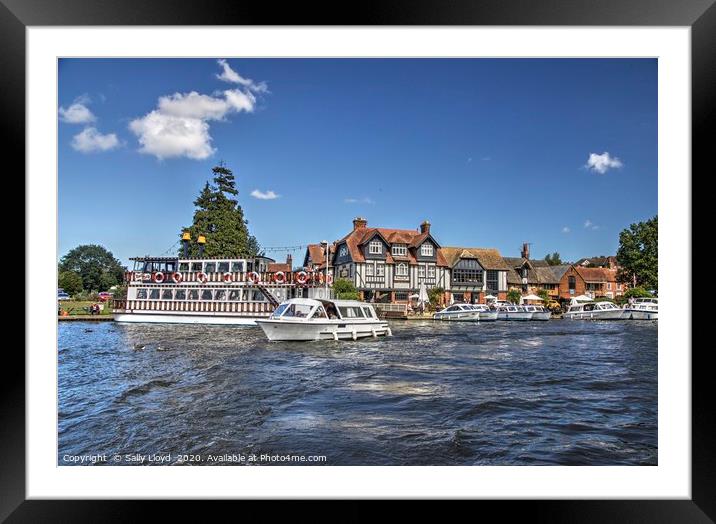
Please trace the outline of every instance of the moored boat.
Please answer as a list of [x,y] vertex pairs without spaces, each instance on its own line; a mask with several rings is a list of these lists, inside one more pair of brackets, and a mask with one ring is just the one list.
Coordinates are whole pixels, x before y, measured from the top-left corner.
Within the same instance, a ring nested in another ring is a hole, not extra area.
[[256,319],[256,324],[260,327],[270,341],[298,341],[355,339],[388,335],[393,335],[387,321],[380,320],[371,304],[353,300],[312,299],[294,298],[280,304],[268,319]]
[[562,318],[574,320],[618,320],[623,318],[624,311],[611,302],[607,301],[579,303],[575,303],[571,304],[565,313]]
[[497,306],[498,320],[521,321],[528,321],[532,319],[533,312],[526,311],[524,307],[511,304],[501,304]]
[[497,310],[491,308],[485,304],[473,304],[473,308],[479,312],[479,321],[496,321],[498,317],[498,313]]
[[638,298],[631,304],[624,305],[624,310],[623,317],[626,319],[641,320],[658,320],[658,298]]
[[524,308],[527,312],[531,312],[532,314],[531,320],[536,321],[545,321],[550,320],[551,316],[551,312],[542,306],[536,305],[525,305]]
[[464,304],[460,303],[451,305],[433,315],[434,320],[451,321],[470,321],[475,322],[479,320],[480,311],[469,304]]

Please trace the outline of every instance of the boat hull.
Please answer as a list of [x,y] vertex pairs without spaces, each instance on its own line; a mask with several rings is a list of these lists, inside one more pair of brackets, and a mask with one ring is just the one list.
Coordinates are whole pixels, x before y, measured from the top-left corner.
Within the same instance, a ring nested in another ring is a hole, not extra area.
[[498,312],[498,320],[515,321],[528,321],[532,319],[533,312]]
[[296,322],[268,319],[255,321],[270,341],[305,341],[328,340],[355,340],[362,338],[382,336],[391,334],[388,324],[382,321],[353,323],[339,322]]
[[256,320],[264,317],[248,317],[232,316],[210,315],[186,315],[143,313],[114,313],[114,321],[124,323],[158,323],[181,324],[197,324],[220,325],[235,325],[256,326]]
[[498,318],[498,313],[495,311],[489,311],[491,312],[484,311],[480,311],[479,314],[479,321],[496,321]]
[[447,313],[442,314],[438,313],[434,315],[434,320],[449,321],[456,321],[471,322],[475,322],[479,320],[479,312],[475,311],[470,312],[466,311],[461,311],[463,312]]
[[623,314],[623,318],[627,319],[638,320],[658,320],[658,311],[633,310],[625,309]]
[[629,317],[624,317],[624,311],[616,309],[616,310],[593,311],[566,313],[564,314],[563,318],[571,320],[618,320]]
[[532,316],[531,320],[534,321],[546,321],[550,320],[551,316],[551,312],[547,311],[541,312],[543,311],[540,311],[536,312],[532,312]]

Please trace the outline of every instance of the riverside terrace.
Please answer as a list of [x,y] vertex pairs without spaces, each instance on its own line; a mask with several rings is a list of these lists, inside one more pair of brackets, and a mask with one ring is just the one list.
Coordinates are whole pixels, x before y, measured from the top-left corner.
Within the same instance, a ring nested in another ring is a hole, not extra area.
[[616,298],[626,290],[626,285],[617,282],[616,257],[595,257],[597,261],[604,259],[610,261],[610,267],[585,267],[586,261],[579,265],[565,264],[550,267],[545,261],[530,259],[529,244],[524,244],[519,258],[503,257],[497,249],[480,247],[449,247],[441,245],[426,219],[417,229],[399,229],[369,226],[365,217],[355,217],[352,229],[346,235],[330,244],[310,244],[306,249],[303,265],[308,270],[324,272],[328,263],[328,273],[337,278],[348,279],[356,286],[362,300],[391,303],[407,303],[423,283],[428,289],[438,287],[445,291],[444,302],[484,303],[491,299],[505,300],[509,290],[516,289],[524,294],[535,293],[544,288],[554,300],[568,301],[571,297],[586,293],[595,297]]

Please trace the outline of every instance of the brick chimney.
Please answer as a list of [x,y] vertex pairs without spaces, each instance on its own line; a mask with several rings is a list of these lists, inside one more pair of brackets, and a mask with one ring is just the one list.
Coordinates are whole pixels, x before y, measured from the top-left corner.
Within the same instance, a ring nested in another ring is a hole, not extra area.
[[529,259],[529,243],[523,243],[521,254],[521,256],[522,258]]
[[286,264],[288,265],[289,269],[289,271],[291,271],[293,267],[292,262],[292,255],[289,253],[286,258]]
[[430,222],[427,220],[426,220],[420,224],[420,230],[421,234],[429,233],[430,231]]
[[366,228],[367,226],[367,221],[365,218],[361,217],[356,217],[353,221],[353,226],[354,230],[356,230],[360,228]]

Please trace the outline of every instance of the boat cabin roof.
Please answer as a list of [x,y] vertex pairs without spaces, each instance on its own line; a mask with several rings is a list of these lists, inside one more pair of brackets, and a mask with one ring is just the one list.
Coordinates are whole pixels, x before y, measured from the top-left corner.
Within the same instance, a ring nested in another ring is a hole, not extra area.
[[315,306],[327,303],[331,303],[338,307],[355,306],[372,306],[371,304],[355,300],[327,299],[294,298],[292,298],[282,303],[293,304],[299,304],[309,306]]

